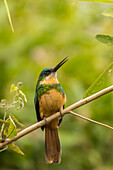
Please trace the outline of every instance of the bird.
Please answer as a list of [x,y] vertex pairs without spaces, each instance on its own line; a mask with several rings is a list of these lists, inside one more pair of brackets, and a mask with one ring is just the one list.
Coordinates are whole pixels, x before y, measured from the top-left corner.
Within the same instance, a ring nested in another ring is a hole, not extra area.
[[[45,126],[41,127],[41,128],[43,131],[45,127],[45,160],[47,164],[53,163],[55,164],[59,164],[61,161],[61,147],[57,129],[61,123],[62,121],[62,111],[64,108],[66,100],[66,96],[64,91],[57,78],[57,71],[68,59],[68,57],[66,57],[53,68],[49,67],[42,70],[40,74],[36,85],[36,89],[34,101],[37,118],[38,121],[45,119],[46,122]],[[56,112],[60,112],[61,114],[60,118],[58,118],[49,123],[46,120],[46,118],[56,113]]]

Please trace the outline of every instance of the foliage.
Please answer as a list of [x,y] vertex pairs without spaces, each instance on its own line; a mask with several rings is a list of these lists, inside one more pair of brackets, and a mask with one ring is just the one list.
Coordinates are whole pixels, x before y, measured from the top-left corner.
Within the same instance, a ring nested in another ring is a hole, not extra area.
[[113,37],[112,37],[108,35],[102,35],[98,34],[100,35],[96,35],[96,39],[101,42],[110,46],[112,46],[113,44]]
[[105,88],[106,81],[110,82],[108,80],[112,78],[113,74],[113,63],[111,63],[106,69],[94,82],[88,89],[85,93],[83,97],[84,98],[85,98],[103,89],[104,88]]
[[[100,34],[96,35],[96,39],[101,42],[110,46],[112,46],[113,44],[113,37],[109,35],[105,35]],[[105,10],[103,13],[104,16],[113,17],[113,8],[112,8]]]
[[[12,22],[11,16],[9,10],[8,3],[7,5],[7,0],[4,0],[4,5],[5,3],[6,10],[8,17],[9,21],[12,31],[13,32],[14,32],[14,28]],[[113,16],[113,7],[112,9],[105,11],[104,15],[109,16]],[[113,3],[111,0],[108,1],[104,0],[96,0],[92,2],[96,2],[107,3]],[[82,0],[83,1],[89,1],[90,3],[90,0]],[[80,1],[81,1],[81,0],[80,0]]]
[[[18,121],[14,116],[14,115],[10,113],[8,118],[6,120],[6,115],[7,115],[9,110],[13,107],[17,107],[16,106],[18,103],[19,105],[17,109],[18,110],[20,110],[22,107],[23,109],[24,101],[27,102],[27,100],[25,94],[20,90],[19,89],[19,88],[22,84],[22,82],[19,82],[16,87],[13,83],[11,86],[10,93],[16,93],[13,98],[13,102],[10,104],[7,103],[9,102],[5,99],[2,99],[0,104],[0,108],[5,109],[3,121],[1,118],[0,121],[2,123],[1,132],[1,136],[0,141],[3,142],[4,140],[13,138],[17,135],[18,131],[19,131],[21,130],[17,128],[16,124],[20,126],[18,127],[25,128],[25,126]],[[24,155],[24,153],[19,149],[20,148],[16,146],[12,143],[10,144],[8,144],[4,149],[0,150],[3,151],[7,149],[13,150],[14,151],[22,155]],[[20,96],[22,97],[19,97]]]

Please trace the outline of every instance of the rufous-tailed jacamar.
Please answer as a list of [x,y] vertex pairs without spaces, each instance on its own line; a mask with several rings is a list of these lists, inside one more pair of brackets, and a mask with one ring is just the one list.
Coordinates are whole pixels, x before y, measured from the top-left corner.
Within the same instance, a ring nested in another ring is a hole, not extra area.
[[[57,112],[62,112],[66,100],[66,96],[62,87],[59,82],[57,78],[57,73],[56,71],[69,59],[66,57],[58,64],[53,68],[46,68],[40,73],[39,78],[37,82],[36,88],[35,99],[34,98],[36,112],[38,121],[45,119],[45,121],[47,117],[52,115]],[[42,126],[42,130],[43,130],[45,126],[45,155],[46,163],[60,163],[61,159],[61,148],[57,129],[61,122],[62,118],[62,115],[61,117],[54,120],[48,124],[47,122],[43,128]]]

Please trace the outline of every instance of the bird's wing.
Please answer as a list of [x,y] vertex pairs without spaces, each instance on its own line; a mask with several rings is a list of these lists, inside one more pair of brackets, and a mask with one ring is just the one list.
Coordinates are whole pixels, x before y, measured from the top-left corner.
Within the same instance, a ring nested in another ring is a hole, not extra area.
[[65,103],[63,106],[63,110],[65,107]]
[[[35,94],[34,104],[35,102],[35,106],[37,118],[38,121],[44,120],[42,118],[41,120],[39,109],[39,102],[37,96]],[[41,129],[44,130],[44,126],[42,126]]]

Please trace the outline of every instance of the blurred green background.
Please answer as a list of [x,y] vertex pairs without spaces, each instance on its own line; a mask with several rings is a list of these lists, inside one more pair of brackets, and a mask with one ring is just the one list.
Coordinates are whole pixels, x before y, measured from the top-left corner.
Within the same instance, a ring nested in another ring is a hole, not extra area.
[[[28,102],[22,110],[18,111],[12,108],[12,112],[18,120],[27,126],[29,126],[37,122],[34,106],[34,100],[35,88],[39,73],[44,67],[53,67],[66,56],[69,56],[69,61],[58,71],[58,78],[65,91],[67,98],[66,107],[81,99],[87,89],[113,60],[113,48],[105,45],[97,41],[95,37],[97,33],[113,35],[113,19],[102,15],[102,12],[106,9],[113,7],[113,5],[94,3],[80,2],[64,0],[53,1],[43,0],[34,1],[32,0],[21,0],[17,1],[8,1],[9,6],[15,31],[14,35],[11,31],[3,1],[0,1],[0,100],[6,98],[11,102],[12,96],[9,91],[12,82],[16,85],[19,81],[23,82],[21,89],[27,96]],[[0,153],[0,170],[40,170],[38,169],[47,170],[61,170],[65,169],[74,170],[113,170],[113,131],[95,124],[93,124],[70,115],[66,115],[59,129],[59,133],[62,149],[62,159],[61,164],[57,165],[52,164],[48,166],[45,162],[44,147],[44,133],[39,129],[22,138],[15,142],[25,154],[25,157],[8,150]],[[113,95],[110,93],[96,100],[91,103],[76,110],[76,112],[93,119],[113,126]],[[3,111],[0,111],[0,118],[3,118]]]

